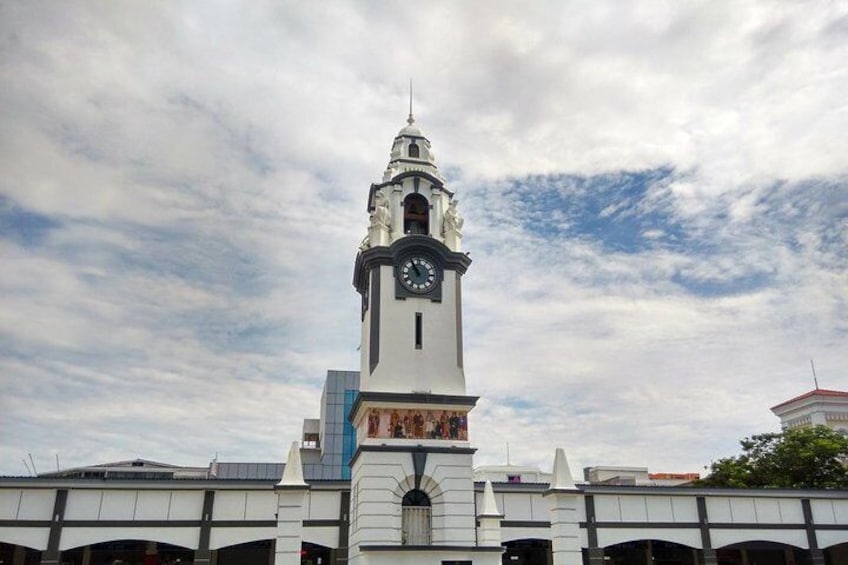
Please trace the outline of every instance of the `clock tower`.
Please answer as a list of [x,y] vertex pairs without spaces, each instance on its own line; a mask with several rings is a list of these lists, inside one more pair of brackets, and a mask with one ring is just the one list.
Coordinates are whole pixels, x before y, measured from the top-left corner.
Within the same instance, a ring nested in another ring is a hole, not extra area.
[[501,548],[499,544],[478,542],[471,448],[468,435],[468,415],[478,397],[466,396],[462,349],[461,280],[472,260],[461,250],[463,220],[458,213],[458,201],[437,167],[431,145],[410,114],[406,125],[393,140],[389,163],[381,181],[370,186],[367,202],[369,228],[356,257],[353,283],[361,298],[361,357],[360,392],[349,415],[356,432],[358,448],[351,461],[350,559],[354,564],[455,562],[500,563]]

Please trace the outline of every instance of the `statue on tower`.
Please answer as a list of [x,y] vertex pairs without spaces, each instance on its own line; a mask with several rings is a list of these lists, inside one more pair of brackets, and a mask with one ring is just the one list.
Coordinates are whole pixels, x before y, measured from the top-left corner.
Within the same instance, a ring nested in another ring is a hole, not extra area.
[[370,214],[370,225],[368,238],[368,246],[372,247],[377,246],[384,246],[389,244],[389,237],[392,221],[389,196],[382,190],[377,190],[374,195],[374,207]]
[[381,227],[387,229],[391,229],[391,215],[389,198],[382,190],[375,192],[375,202],[374,209],[370,215],[371,227]]
[[461,242],[462,234],[461,230],[464,223],[464,219],[459,214],[457,210],[458,200],[453,198],[449,204],[443,215],[442,232],[445,244],[451,249],[455,251],[459,251],[461,247]]
[[464,223],[464,219],[458,214],[457,209],[458,200],[454,199],[450,203],[444,214],[443,223],[443,234],[447,235],[448,233],[453,232],[461,235],[461,229]]

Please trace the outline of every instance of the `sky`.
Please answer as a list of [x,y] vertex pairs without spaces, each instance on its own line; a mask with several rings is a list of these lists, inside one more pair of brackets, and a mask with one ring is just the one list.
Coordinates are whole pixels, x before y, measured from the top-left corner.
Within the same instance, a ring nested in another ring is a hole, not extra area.
[[365,206],[370,184],[381,180],[394,136],[405,124],[412,77],[416,122],[428,137],[465,221],[463,246],[474,261],[462,282],[467,393],[481,397],[468,422],[477,465],[501,464],[509,462],[551,469],[555,447],[564,447],[575,475],[589,465],[645,466],[656,472],[702,472],[711,461],[739,453],[739,438],[780,428],[770,407],[813,388],[812,358],[821,388],[848,390],[848,4],[834,1],[569,2],[178,2],[52,2],[4,0],[0,10],[0,474],[26,475],[30,453],[38,471],[137,458],[204,467],[216,456],[222,461],[282,461],[304,418],[318,417],[320,393],[327,369],[359,369],[359,299],[351,283],[355,254],[369,222]]

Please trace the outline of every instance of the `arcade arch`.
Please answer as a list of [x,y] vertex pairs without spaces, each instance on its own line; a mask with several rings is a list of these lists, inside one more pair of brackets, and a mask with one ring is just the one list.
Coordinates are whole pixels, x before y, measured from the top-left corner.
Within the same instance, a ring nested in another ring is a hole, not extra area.
[[781,543],[769,541],[748,541],[746,542],[723,547],[716,550],[717,561],[722,565],[745,565],[753,563],[760,565],[792,565],[809,562],[808,550]]
[[693,547],[669,541],[651,539],[624,542],[604,547],[604,563],[608,565],[699,565],[699,550]]
[[194,551],[185,547],[143,540],[122,539],[97,543],[62,551],[61,563],[71,565],[112,565],[116,563],[138,564],[142,565],[155,564],[185,563],[194,561]]
[[546,539],[532,538],[522,539],[509,541],[502,544],[505,549],[502,559],[503,565],[549,565],[552,563],[551,548],[551,541]]

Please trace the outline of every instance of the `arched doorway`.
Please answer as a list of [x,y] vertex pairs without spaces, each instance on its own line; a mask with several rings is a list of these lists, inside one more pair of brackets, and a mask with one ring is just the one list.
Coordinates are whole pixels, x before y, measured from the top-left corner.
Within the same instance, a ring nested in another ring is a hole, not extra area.
[[826,565],[838,565],[848,563],[848,543],[842,543],[827,548],[823,550]]
[[170,565],[178,563],[186,564],[194,562],[194,550],[169,544],[143,540],[118,540],[93,544],[89,546],[73,548],[62,552],[61,561],[63,565]]
[[698,556],[698,550],[681,544],[660,540],[638,540],[616,544],[604,548],[605,564],[612,565],[697,565],[699,561]]
[[219,548],[217,551],[217,565],[267,565],[273,561],[273,540],[260,540]]
[[28,547],[0,542],[0,562],[4,565],[11,565],[15,564],[26,565],[36,565],[40,563],[41,552],[37,550]]
[[749,565],[755,563],[759,565],[800,565],[808,562],[808,551],[784,544],[766,541],[751,541],[724,547],[716,550],[718,565]]
[[332,550],[331,548],[316,544],[307,542],[302,542],[301,559],[301,565],[331,565]]
[[501,560],[503,565],[552,565],[551,541],[544,539],[520,539],[506,542],[502,544],[506,549]]

